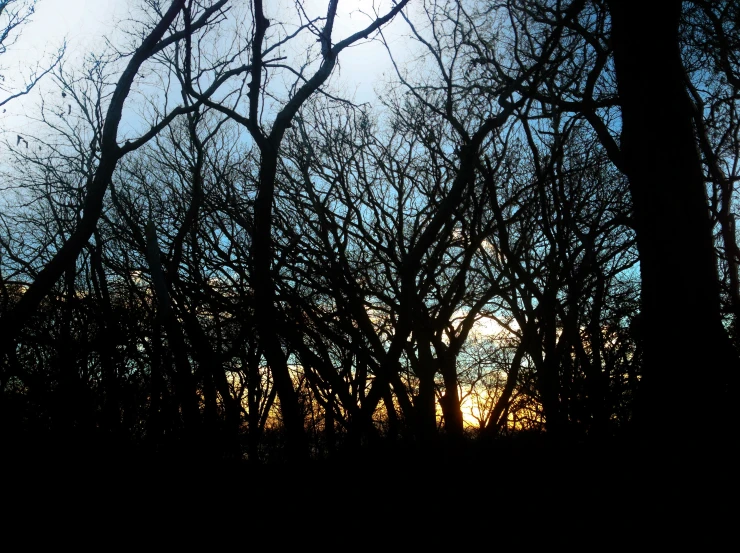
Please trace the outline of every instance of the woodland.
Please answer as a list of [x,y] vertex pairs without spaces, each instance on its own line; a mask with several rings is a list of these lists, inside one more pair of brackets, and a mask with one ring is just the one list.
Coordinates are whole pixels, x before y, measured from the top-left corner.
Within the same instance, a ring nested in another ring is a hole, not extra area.
[[[35,87],[46,86],[24,132],[5,133],[0,174],[0,448],[21,459],[75,454],[278,465],[354,459],[442,458],[507,454],[519,462],[541,447],[574,453],[592,445],[652,452],[732,443],[736,437],[736,397],[740,339],[736,190],[740,174],[740,4],[730,0],[400,0],[356,2],[353,31],[337,25],[340,1],[141,0],[122,29],[123,39],[73,65],[62,51],[20,88],[0,83],[0,107],[12,105]],[[359,102],[331,80],[350,51],[357,57],[368,43],[381,44],[393,68],[371,102]],[[0,1],[0,63],[20,33],[33,33],[33,0]],[[391,23],[405,36],[402,46],[385,35]]]

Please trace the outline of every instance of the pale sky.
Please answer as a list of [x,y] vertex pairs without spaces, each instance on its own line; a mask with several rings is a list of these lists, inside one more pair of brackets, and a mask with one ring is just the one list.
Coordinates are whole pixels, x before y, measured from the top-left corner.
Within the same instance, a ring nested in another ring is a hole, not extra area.
[[[79,67],[85,54],[103,50],[106,38],[115,44],[122,44],[124,38],[117,32],[118,28],[134,28],[126,20],[142,4],[142,0],[38,0],[36,11],[31,20],[21,31],[18,40],[0,58],[0,67],[6,78],[5,85],[16,90],[23,84],[35,64],[44,64],[66,39],[68,45],[64,63],[69,69]],[[394,74],[384,46],[377,41],[363,43],[344,51],[340,57],[339,69],[334,72],[331,82],[332,88],[341,90],[340,95],[361,102],[376,102],[375,90],[384,90],[381,82]],[[38,117],[40,97],[55,84],[48,77],[31,94],[17,99],[5,106],[8,112],[0,114],[0,131],[14,140],[17,134],[33,134],[28,125]],[[391,6],[390,0],[340,0],[334,32],[335,42],[365,27],[374,11],[385,14]],[[384,29],[386,36],[395,46],[394,50],[401,57],[407,52],[401,46],[402,36],[408,32],[405,24],[399,17]],[[265,4],[268,17],[276,17],[280,11],[294,20],[294,0],[268,0]],[[325,15],[328,0],[303,0],[306,11],[312,17]],[[234,5],[245,7],[246,0],[234,0]]]
[[[116,22],[126,18],[133,6],[139,5],[139,0],[39,0],[31,22],[22,30],[19,40],[0,60],[0,64],[8,75],[22,73],[27,67],[55,50],[66,37],[68,63],[103,44],[104,36],[116,41]],[[340,74],[336,76],[342,81],[358,88],[358,94],[363,101],[373,97],[373,89],[383,72],[392,71],[384,49],[380,43],[371,43],[352,48],[340,57]],[[388,0],[340,0],[337,20],[335,24],[335,35],[338,40],[365,26],[370,19],[360,11],[372,13],[373,4],[378,5],[381,12],[385,13],[391,4]],[[309,15],[325,14],[327,0],[303,0]],[[405,32],[403,22],[397,21],[385,31],[398,42],[400,32]],[[269,0],[265,9],[270,10],[281,4],[292,12],[293,0]]]
[[61,44],[66,35],[71,53],[78,53],[82,47],[96,45],[102,36],[110,35],[116,16],[120,17],[125,15],[129,4],[129,0],[39,0],[31,22],[22,30],[20,39],[9,54],[15,53],[29,55],[43,53],[45,49]]
[[[68,65],[76,65],[81,57],[87,52],[100,48],[104,43],[104,37],[114,36],[115,20],[125,16],[130,0],[39,0],[36,5],[36,10],[27,24],[16,29],[17,40],[9,44],[7,50],[0,59],[0,67],[5,78],[4,83],[8,91],[3,98],[23,87],[35,67],[47,67],[54,54],[66,40],[67,44],[65,60]],[[8,123],[7,119],[13,114],[27,113],[33,110],[33,105],[37,100],[34,92],[28,95],[18,98],[6,106],[8,112],[4,117],[3,126]],[[39,88],[51,82],[47,75]]]

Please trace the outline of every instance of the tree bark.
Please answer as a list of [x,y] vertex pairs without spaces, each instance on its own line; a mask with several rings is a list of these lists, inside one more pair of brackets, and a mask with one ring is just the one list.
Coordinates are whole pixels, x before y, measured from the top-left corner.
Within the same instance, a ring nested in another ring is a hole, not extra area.
[[442,347],[436,348],[437,352],[440,371],[443,377],[445,393],[440,402],[445,423],[445,430],[448,436],[454,440],[462,439],[464,432],[464,422],[458,390],[457,362],[456,353],[449,348],[445,348],[441,343]]
[[278,152],[277,147],[271,148],[263,147],[262,152],[259,192],[255,202],[254,228],[252,248],[252,258],[254,269],[253,281],[255,294],[255,307],[257,331],[273,376],[283,418],[288,458],[294,461],[305,461],[308,457],[308,444],[304,429],[304,421],[296,392],[290,374],[287,357],[281,344],[279,330],[279,316],[276,305],[275,283],[272,274],[272,213],[274,198]]
[[648,437],[701,433],[717,425],[717,408],[727,403],[729,375],[738,369],[738,358],[723,327],[720,309],[720,287],[705,185],[692,122],[692,105],[685,86],[679,41],[680,0],[661,3],[659,9],[634,0],[610,0],[608,4],[612,18],[612,41],[622,116],[621,148],[634,205],[635,228],[642,276],[642,305],[644,365],[635,418],[639,431]]

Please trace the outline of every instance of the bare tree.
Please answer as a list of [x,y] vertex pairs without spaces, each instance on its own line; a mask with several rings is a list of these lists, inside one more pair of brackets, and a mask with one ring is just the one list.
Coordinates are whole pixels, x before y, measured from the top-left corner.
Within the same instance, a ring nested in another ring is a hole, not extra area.
[[[189,48],[185,50],[182,72],[184,89],[197,100],[228,115],[246,127],[260,152],[259,184],[254,206],[254,224],[252,242],[253,281],[255,297],[256,319],[265,354],[273,372],[283,415],[290,454],[294,458],[304,457],[307,453],[302,419],[295,390],[291,380],[287,357],[280,342],[280,322],[275,300],[275,286],[272,269],[273,261],[272,232],[277,169],[280,150],[285,134],[302,105],[327,82],[343,50],[373,35],[400,12],[409,0],[398,1],[387,13],[372,20],[364,29],[336,42],[333,33],[338,4],[337,0],[329,1],[325,17],[310,19],[297,3],[295,30],[289,32],[284,24],[275,24],[266,17],[262,0],[250,2],[251,14],[251,32],[245,43],[248,49],[220,60],[211,66],[202,66],[204,60],[195,60]],[[296,67],[286,66],[280,54],[282,48],[297,37],[303,38],[303,34],[313,35],[319,46],[318,55],[310,49],[308,61]],[[282,101],[272,95],[269,85],[271,74],[290,75],[294,83],[290,88],[286,99]],[[230,85],[230,103],[210,101],[209,97],[218,87],[226,91]],[[246,107],[241,105],[242,91],[246,88]],[[249,59],[240,65],[241,54],[247,54]],[[271,107],[274,100],[278,106]],[[227,60],[237,60],[230,64]]]
[[[552,59],[561,60],[558,68],[542,81],[510,81],[522,96],[540,103],[537,115],[546,117],[556,112],[588,121],[614,165],[629,178],[632,210],[624,221],[635,229],[642,277],[641,339],[644,345],[644,370],[638,420],[651,436],[659,426],[670,432],[685,432],[685,424],[664,428],[665,412],[685,413],[681,391],[697,367],[713,366],[718,373],[706,381],[708,388],[696,395],[697,409],[711,413],[717,402],[716,387],[722,388],[720,404],[728,405],[727,389],[736,372],[737,356],[723,326],[722,299],[710,205],[706,193],[703,160],[717,191],[716,208],[725,254],[730,296],[734,285],[736,247],[728,211],[732,196],[726,176],[719,171],[717,154],[707,140],[707,122],[716,112],[701,107],[705,94],[698,93],[687,72],[703,56],[716,70],[721,83],[732,83],[737,68],[732,49],[737,37],[730,4],[676,3],[647,11],[635,2],[560,2],[519,0],[495,5],[512,21],[509,63],[502,63],[481,48],[480,62],[490,73],[505,76],[539,54],[544,35],[562,29],[558,42],[552,49]],[[706,322],[689,345],[669,322],[681,319],[687,311]],[[687,16],[690,11],[695,22],[701,19],[705,40],[686,41]],[[713,131],[727,143],[735,126],[730,115]],[[688,423],[698,432],[701,418],[689,415]],[[708,74],[702,70],[691,74],[701,81]],[[733,112],[733,101],[728,99],[726,114]]]
[[142,65],[154,55],[183,39],[196,29],[205,26],[213,14],[219,12],[226,0],[214,4],[203,10],[198,19],[185,30],[170,29],[184,5],[184,1],[174,1],[146,36],[139,47],[133,52],[112,93],[104,117],[101,133],[94,144],[97,154],[97,163],[95,171],[86,184],[84,203],[81,211],[82,215],[73,232],[54,256],[36,276],[12,312],[4,314],[0,326],[3,330],[3,351],[9,351],[15,335],[33,313],[41,301],[68,267],[72,266],[94,231],[102,210],[103,200],[117,163],[126,154],[140,147],[164,128],[179,115],[187,112],[188,108],[181,106],[164,115],[136,140],[127,140],[123,146],[118,144],[118,130],[125,102]]

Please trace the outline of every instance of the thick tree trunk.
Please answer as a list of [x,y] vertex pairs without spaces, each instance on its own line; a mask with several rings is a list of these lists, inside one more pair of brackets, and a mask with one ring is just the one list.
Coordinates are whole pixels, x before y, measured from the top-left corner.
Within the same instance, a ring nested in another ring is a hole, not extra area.
[[278,312],[276,306],[275,282],[272,276],[272,215],[277,168],[278,148],[268,146],[262,149],[262,161],[259,192],[254,207],[255,213],[252,252],[256,326],[263,350],[271,369],[283,419],[288,459],[295,461],[302,461],[308,459],[308,444],[305,433],[303,417],[296,392],[290,374],[287,357],[284,352],[280,339]]
[[336,450],[335,418],[334,414],[335,398],[333,393],[329,393],[327,399],[327,403],[325,407],[324,429],[324,433],[326,445],[326,453],[328,457],[332,457]]
[[435,347],[438,357],[439,368],[444,380],[445,392],[441,400],[441,406],[445,423],[445,430],[448,436],[454,440],[462,438],[464,430],[464,424],[459,393],[458,392],[457,359],[455,353],[449,348],[445,348],[442,343],[442,347]]
[[555,308],[556,301],[554,288],[550,287],[544,292],[539,316],[541,323],[540,340],[532,346],[538,349],[533,354],[537,368],[537,379],[541,402],[545,419],[545,426],[548,436],[553,439],[560,439],[563,435],[566,424],[561,399],[562,384],[560,372],[560,360],[557,354],[557,338],[558,332]]
[[245,350],[242,354],[242,364],[247,370],[247,406],[248,410],[247,417],[248,429],[247,444],[248,448],[247,452],[249,461],[255,463],[260,462],[259,448],[262,436],[260,405],[262,398],[262,390],[259,366],[261,355],[258,351],[248,352]]
[[622,153],[634,203],[635,228],[641,263],[644,366],[636,414],[639,429],[651,438],[656,435],[676,437],[680,434],[697,435],[719,424],[718,410],[726,403],[729,374],[738,370],[738,359],[729,341],[720,317],[720,290],[711,224],[701,164],[692,123],[692,106],[685,87],[678,35],[681,1],[675,0],[645,9],[645,2],[634,0],[610,0],[609,5],[612,18],[612,40],[622,113]]
[[417,339],[418,357],[414,369],[419,380],[418,394],[415,399],[415,431],[422,439],[425,444],[431,443],[436,437],[437,433],[436,416],[435,375],[435,361],[432,354],[430,341],[426,330],[419,330]]

